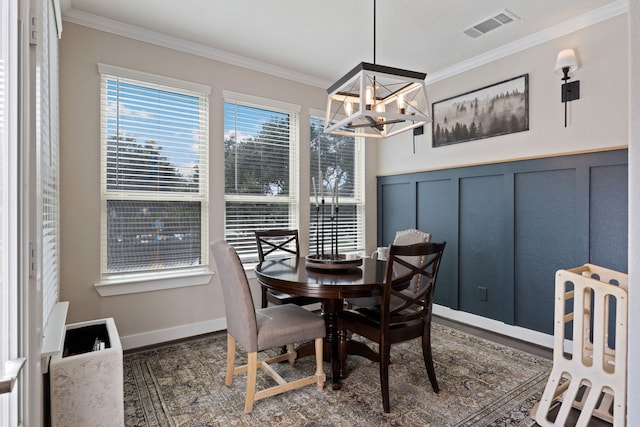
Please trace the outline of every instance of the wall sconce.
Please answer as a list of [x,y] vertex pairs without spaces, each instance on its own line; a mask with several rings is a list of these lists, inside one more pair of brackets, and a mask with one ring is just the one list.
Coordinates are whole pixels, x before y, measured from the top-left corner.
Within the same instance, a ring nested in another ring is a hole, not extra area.
[[567,82],[570,80],[569,73],[578,70],[578,65],[577,60],[573,49],[566,49],[559,52],[557,58],[555,68],[555,72],[564,74],[561,79],[564,82],[561,87],[561,100],[564,104],[565,112],[565,128],[567,125],[567,102],[579,99],[580,95],[580,81]]

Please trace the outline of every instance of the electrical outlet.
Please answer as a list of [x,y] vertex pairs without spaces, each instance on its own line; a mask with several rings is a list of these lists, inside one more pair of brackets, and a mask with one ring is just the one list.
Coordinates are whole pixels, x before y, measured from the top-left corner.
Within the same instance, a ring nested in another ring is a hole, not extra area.
[[479,293],[479,300],[485,302],[488,300],[488,289],[485,287],[478,287]]

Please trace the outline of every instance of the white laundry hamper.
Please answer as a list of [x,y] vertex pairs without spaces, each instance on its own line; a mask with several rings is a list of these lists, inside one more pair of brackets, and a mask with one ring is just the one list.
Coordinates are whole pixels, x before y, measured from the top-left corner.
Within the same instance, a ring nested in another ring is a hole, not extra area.
[[[628,278],[626,274],[590,264],[568,270],[560,270],[556,272],[555,294],[553,368],[540,401],[531,411],[531,416],[541,426],[564,426],[573,408],[580,411],[575,426],[588,426],[593,416],[611,423],[616,427],[626,426],[626,397],[628,314]],[[572,329],[572,351],[565,350],[565,334]],[[609,331],[615,331],[615,346],[610,346]]]

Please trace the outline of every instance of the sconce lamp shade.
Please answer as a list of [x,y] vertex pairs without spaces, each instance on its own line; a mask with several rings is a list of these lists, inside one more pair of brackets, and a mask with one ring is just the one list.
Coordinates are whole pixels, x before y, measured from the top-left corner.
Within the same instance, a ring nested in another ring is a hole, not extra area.
[[566,49],[559,52],[557,58],[555,68],[555,72],[561,74],[563,73],[564,68],[569,68],[568,72],[572,72],[578,70],[578,65],[575,53],[573,49]]
[[385,138],[432,122],[429,112],[425,81],[426,73],[417,72],[374,64],[362,62],[329,88],[325,125],[325,133],[378,138]]

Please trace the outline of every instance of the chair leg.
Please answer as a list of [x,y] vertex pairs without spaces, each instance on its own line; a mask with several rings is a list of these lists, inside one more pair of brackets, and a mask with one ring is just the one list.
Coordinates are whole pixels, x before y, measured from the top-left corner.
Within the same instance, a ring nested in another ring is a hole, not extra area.
[[235,353],[236,347],[236,340],[229,333],[227,336],[227,361],[226,372],[225,385],[231,385],[233,380],[234,372]]
[[288,361],[290,365],[290,366],[294,366],[296,359],[297,355],[294,344],[290,344],[284,347],[287,349]]
[[382,345],[381,343],[379,352],[380,358],[380,378],[381,388],[383,403],[384,412],[389,414],[390,410],[389,385],[389,377],[388,373],[389,363],[390,346],[388,344]]
[[432,357],[430,325],[427,325],[423,333],[422,342],[423,358],[430,382],[435,393],[439,393],[439,387],[437,382],[435,370]]
[[[343,328],[342,318],[339,318],[338,331],[338,363],[334,363],[332,359],[332,370],[333,386],[334,390],[339,387],[340,375],[340,371],[346,372],[347,346],[347,342],[350,331]],[[333,353],[333,342],[331,345],[331,358],[336,357]]]
[[317,381],[317,387],[319,391],[323,389],[326,378],[323,368],[323,338],[317,338],[315,341],[316,373],[315,374]]
[[268,306],[267,293],[267,286],[266,288],[263,284],[261,287],[261,308],[265,308]]
[[257,352],[248,353],[248,359],[247,382],[245,402],[245,413],[250,413],[252,410],[255,396],[255,392],[257,375]]

